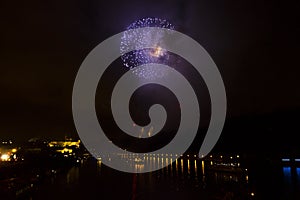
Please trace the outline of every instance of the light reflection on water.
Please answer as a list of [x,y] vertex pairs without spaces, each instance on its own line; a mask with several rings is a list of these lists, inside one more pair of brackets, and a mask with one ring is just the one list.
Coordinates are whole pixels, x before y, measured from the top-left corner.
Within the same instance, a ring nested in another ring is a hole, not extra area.
[[283,167],[284,179],[286,184],[291,184],[292,182],[291,176],[292,177],[291,171],[291,167]]
[[[86,191],[96,191],[99,193],[104,193],[108,191],[116,198],[120,195],[124,199],[131,199],[134,190],[140,199],[149,199],[153,196],[149,194],[167,194],[176,199],[178,194],[189,194],[201,197],[207,193],[217,191],[216,188],[234,184],[235,190],[241,189],[245,193],[249,195],[254,194],[257,198],[257,193],[253,189],[252,184],[254,178],[252,174],[248,174],[251,169],[242,171],[238,170],[229,171],[225,169],[221,170],[217,170],[212,168],[215,164],[211,165],[210,161],[206,161],[199,159],[175,159],[164,157],[150,157],[143,160],[153,166],[164,163],[170,163],[167,167],[148,173],[136,175],[115,171],[102,164],[101,160],[95,161],[84,161],[78,166],[70,168],[66,173],[58,175],[52,179],[46,187],[45,191],[67,191],[72,192],[76,200],[77,197],[76,192],[80,192],[81,189],[87,187]],[[285,186],[283,189],[285,199],[291,199],[291,193],[295,192],[291,189],[296,185],[300,189],[300,168],[284,167],[280,169],[283,176],[282,182]],[[135,165],[137,170],[142,170],[144,166],[143,162]],[[119,195],[114,188],[122,190]],[[69,198],[70,193],[64,194]],[[133,184],[133,179],[136,182]],[[134,189],[132,188],[134,184]]]
[[296,170],[297,178],[299,182],[300,180],[300,167],[297,167]]
[[[161,175],[168,177],[183,177],[181,178],[187,177],[195,180],[196,181],[200,181],[205,184],[207,178],[215,183],[230,182],[239,182],[248,183],[249,177],[247,173],[243,173],[240,171],[235,171],[234,169],[228,170],[210,170],[210,167],[214,165],[210,161],[206,161],[199,159],[188,159],[178,158],[173,162],[173,158],[155,156],[153,157],[146,157],[142,161],[137,159],[137,163],[134,165],[136,172],[141,172],[146,164],[150,166],[162,166],[167,163],[167,166],[156,171],[148,173],[158,173]],[[97,163],[98,168],[97,173],[101,173],[101,167],[103,164],[100,160]],[[201,180],[198,179],[199,176],[201,176]]]
[[[283,173],[284,177],[283,176],[284,181],[285,195],[287,198],[293,198],[292,194],[297,194],[297,192],[299,193],[300,183],[300,167],[290,166],[285,166],[281,169],[283,169]],[[298,187],[298,190],[297,189]]]
[[66,178],[66,182],[67,184],[71,184],[78,183],[79,179],[79,169],[78,167],[74,167],[70,169],[67,173]]

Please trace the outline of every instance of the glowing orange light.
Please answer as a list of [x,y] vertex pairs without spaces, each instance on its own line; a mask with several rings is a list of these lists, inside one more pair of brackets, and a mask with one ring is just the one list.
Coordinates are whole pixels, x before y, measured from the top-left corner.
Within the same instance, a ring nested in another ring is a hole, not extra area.
[[153,52],[150,52],[150,55],[155,57],[159,57],[164,55],[164,51],[160,46],[156,46],[158,47],[155,47]]
[[1,156],[1,160],[4,161],[8,161],[9,159],[9,155],[5,154],[2,154]]

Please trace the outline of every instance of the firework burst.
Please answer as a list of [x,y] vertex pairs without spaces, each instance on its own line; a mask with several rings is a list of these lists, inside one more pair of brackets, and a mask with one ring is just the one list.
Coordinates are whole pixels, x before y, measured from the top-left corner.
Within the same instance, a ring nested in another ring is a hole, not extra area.
[[[161,47],[163,43],[164,30],[155,32],[143,31],[138,30],[138,28],[151,27],[156,27],[174,30],[174,26],[166,20],[164,20],[157,18],[144,18],[134,22],[128,26],[127,30],[131,30],[126,32],[125,32],[121,39],[121,43],[120,48],[121,58],[125,67],[129,68],[132,72],[140,77],[144,78],[151,79],[163,76],[164,72],[162,71],[153,71],[150,66],[145,67],[141,66],[150,63],[159,63],[164,64],[169,60],[169,55],[167,51]],[[126,53],[134,43],[134,49],[139,49],[141,50],[136,50]],[[149,46],[153,46],[154,43],[154,47],[149,50],[142,47]]]

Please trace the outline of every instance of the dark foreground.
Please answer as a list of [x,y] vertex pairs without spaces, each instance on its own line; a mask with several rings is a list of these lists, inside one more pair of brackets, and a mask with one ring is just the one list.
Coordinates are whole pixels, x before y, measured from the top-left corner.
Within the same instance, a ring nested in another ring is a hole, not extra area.
[[[294,165],[283,165],[283,163],[270,161],[266,159],[254,159],[248,162],[236,163],[232,166],[228,163],[219,163],[212,159],[203,161],[195,158],[187,158],[179,159],[171,165],[158,171],[142,174],[130,174],[116,171],[107,167],[100,162],[91,158],[70,163],[68,162],[58,165],[39,169],[33,166],[23,164],[18,166],[10,167],[23,172],[18,174],[15,173],[13,178],[7,177],[2,177],[1,186],[2,199],[107,199],[146,200],[154,199],[158,200],[163,199],[230,199],[242,200],[253,199],[278,199],[287,200],[300,199],[300,166]],[[13,172],[5,171],[2,162],[1,172],[9,174]],[[160,158],[162,162],[165,158]]]

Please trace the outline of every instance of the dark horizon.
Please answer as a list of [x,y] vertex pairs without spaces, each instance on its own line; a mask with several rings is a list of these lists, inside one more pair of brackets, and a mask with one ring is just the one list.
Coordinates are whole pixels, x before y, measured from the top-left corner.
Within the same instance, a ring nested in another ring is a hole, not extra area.
[[[268,155],[277,155],[292,154],[299,155],[300,151],[297,138],[297,134],[289,134],[297,130],[297,123],[299,120],[298,111],[293,110],[288,112],[287,111],[254,116],[241,116],[229,119],[227,117],[222,134],[212,152],[212,153],[225,152]],[[80,139],[77,132],[71,133],[54,137],[46,137],[42,135],[34,135],[31,137],[26,138],[0,137],[0,141],[4,141],[11,140],[19,145],[25,144],[28,140],[34,138],[42,140],[40,141],[63,140],[67,137],[67,138],[75,140]],[[199,131],[198,135],[193,143],[187,152],[198,152],[202,140],[200,135],[208,128],[202,127]]]

